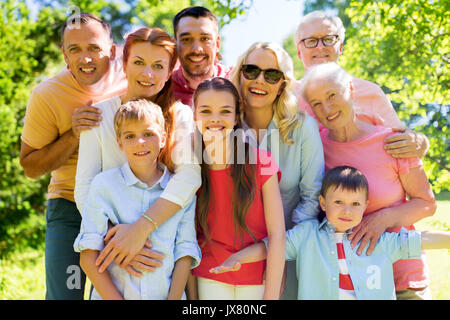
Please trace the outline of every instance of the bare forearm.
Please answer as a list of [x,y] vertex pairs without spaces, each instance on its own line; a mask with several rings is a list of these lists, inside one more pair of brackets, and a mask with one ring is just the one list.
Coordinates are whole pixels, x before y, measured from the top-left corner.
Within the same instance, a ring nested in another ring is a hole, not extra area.
[[192,273],[189,273],[187,282],[186,289],[187,299],[190,300],[198,300],[198,289],[197,280],[196,276],[192,275]]
[[172,276],[172,280],[168,296],[168,300],[179,300],[181,299],[189,277],[190,273],[190,268],[192,260],[191,256],[184,256],[176,261]]
[[[153,204],[144,214],[149,217],[159,226],[170,218],[182,208],[179,205],[160,197]],[[145,218],[142,217],[136,222],[141,225],[143,233],[147,235],[147,237],[154,231],[156,226]]]
[[442,231],[422,231],[421,233],[422,249],[428,250],[431,249],[450,249],[450,232]]
[[394,227],[409,226],[426,217],[433,215],[436,209],[436,205],[434,201],[421,199],[422,198],[414,198],[409,201],[398,206],[384,209],[381,210],[385,216],[387,220],[386,227]]
[[108,272],[99,273],[96,265],[95,264],[95,260],[97,259],[99,252],[92,250],[86,250],[81,252],[80,257],[80,265],[86,274],[97,291],[104,300],[123,300],[122,296],[112,281]]
[[284,233],[279,235],[269,237],[269,247],[267,251],[266,276],[266,285],[264,295],[264,299],[279,299],[280,293],[280,289],[283,273],[285,261],[285,248],[286,242],[285,238]]
[[78,147],[78,139],[73,135],[72,130],[69,130],[52,143],[40,149],[34,150],[21,159],[21,164],[24,169],[26,175],[31,178],[38,178],[43,175],[47,174],[63,165],[76,151]]

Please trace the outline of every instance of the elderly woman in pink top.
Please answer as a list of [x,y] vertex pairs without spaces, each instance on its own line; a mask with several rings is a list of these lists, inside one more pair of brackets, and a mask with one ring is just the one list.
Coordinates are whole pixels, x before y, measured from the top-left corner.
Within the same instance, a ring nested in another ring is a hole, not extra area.
[[[352,242],[352,246],[360,255],[370,242],[366,254],[370,255],[383,231],[398,232],[402,226],[414,230],[413,223],[434,213],[437,207],[434,196],[419,158],[394,158],[387,154],[384,148],[384,140],[394,133],[392,129],[373,125],[361,120],[355,116],[352,77],[335,63],[331,62],[317,65],[309,69],[304,77],[300,91],[303,97],[310,105],[316,117],[325,128],[320,132],[324,149],[326,171],[339,165],[350,165],[363,172],[369,183],[369,203],[362,221],[353,231],[349,238]],[[394,277],[398,299],[431,299],[428,287],[429,281],[424,252],[420,260],[400,260],[394,264]]]

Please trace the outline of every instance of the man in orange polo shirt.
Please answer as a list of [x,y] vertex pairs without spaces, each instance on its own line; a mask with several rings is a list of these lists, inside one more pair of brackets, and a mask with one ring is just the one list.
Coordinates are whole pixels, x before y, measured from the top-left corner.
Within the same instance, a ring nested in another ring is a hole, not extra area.
[[68,19],[62,29],[62,50],[67,68],[55,76],[38,84],[31,94],[27,107],[21,145],[20,162],[27,176],[31,178],[37,178],[51,172],[51,181],[48,187],[47,222],[45,245],[46,285],[46,299],[83,299],[84,291],[85,277],[79,265],[79,255],[73,251],[73,243],[80,230],[81,216],[76,207],[74,197],[75,176],[80,132],[96,126],[101,120],[101,113],[92,104],[120,94],[126,89],[126,80],[122,70],[120,59],[115,59],[116,48],[112,40],[110,26],[94,15],[83,13]]
[[[352,81],[354,100],[358,109],[357,116],[361,119],[376,125],[381,125],[398,129],[398,133],[389,137],[385,142],[386,151],[392,156],[396,158],[417,157],[421,158],[425,155],[429,145],[428,140],[424,134],[414,132],[406,128],[397,115],[391,103],[384,93],[378,85],[369,81],[353,77]],[[306,69],[314,65],[327,62],[337,62],[339,57],[343,51],[343,44],[345,36],[345,29],[340,18],[336,16],[328,16],[322,11],[313,11],[303,17],[297,29],[294,39],[297,47],[298,57],[303,63]],[[298,94],[299,104],[299,108],[307,111],[310,115],[314,117],[314,115],[309,104]],[[301,79],[297,85],[297,90],[299,90]]]

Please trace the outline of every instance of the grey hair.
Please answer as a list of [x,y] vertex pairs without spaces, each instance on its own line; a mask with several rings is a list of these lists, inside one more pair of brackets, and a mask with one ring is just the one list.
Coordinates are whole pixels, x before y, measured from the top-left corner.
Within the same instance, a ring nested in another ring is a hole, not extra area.
[[341,84],[346,87],[349,86],[352,80],[352,76],[349,74],[342,68],[334,62],[327,62],[329,63],[324,63],[313,66],[306,71],[302,79],[299,90],[302,97],[305,101],[309,101],[306,98],[306,88],[311,81],[316,80],[322,80],[326,79],[329,80],[333,80]]
[[345,36],[345,28],[343,25],[342,21],[338,16],[334,16],[328,15],[323,11],[317,10],[319,11],[314,11],[307,14],[302,18],[300,23],[297,28],[294,38],[295,44],[298,45],[301,40],[300,37],[302,31],[305,25],[309,23],[314,20],[319,19],[331,21],[335,25],[337,29],[337,33],[340,41],[344,42]]

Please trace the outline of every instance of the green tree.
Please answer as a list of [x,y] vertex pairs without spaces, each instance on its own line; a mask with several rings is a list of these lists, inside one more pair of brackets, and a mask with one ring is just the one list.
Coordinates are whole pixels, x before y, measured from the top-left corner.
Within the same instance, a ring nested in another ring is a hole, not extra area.
[[351,26],[347,30],[348,39],[345,45],[344,53],[340,59],[340,64],[356,76],[376,82],[383,88],[395,105],[399,117],[410,127],[416,131],[425,133],[430,141],[430,149],[424,159],[424,167],[428,177],[431,181],[435,192],[450,189],[449,161],[450,155],[449,144],[450,140],[448,127],[449,123],[450,77],[449,67],[450,51],[450,41],[448,25],[450,18],[450,3],[445,0],[428,1],[424,0],[402,0],[370,1],[352,1],[346,12],[351,20]]

